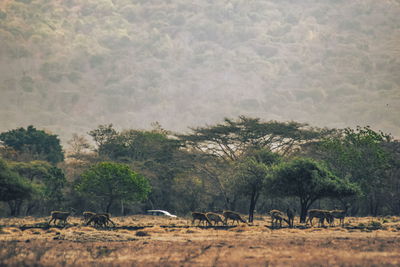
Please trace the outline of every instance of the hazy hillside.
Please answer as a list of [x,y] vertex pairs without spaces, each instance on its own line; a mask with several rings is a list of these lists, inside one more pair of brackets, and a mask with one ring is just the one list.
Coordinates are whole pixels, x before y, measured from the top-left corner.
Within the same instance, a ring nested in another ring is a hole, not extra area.
[[67,140],[73,132],[82,134],[102,123],[112,123],[120,128],[148,128],[151,122],[158,121],[167,129],[182,131],[192,126],[219,121],[226,116],[233,117],[242,114],[269,119],[302,121],[320,126],[341,127],[367,124],[400,137],[400,1],[390,0],[319,1],[307,0],[298,1],[234,0],[206,1],[164,0],[1,0],[0,8],[0,131],[30,124],[53,131]]

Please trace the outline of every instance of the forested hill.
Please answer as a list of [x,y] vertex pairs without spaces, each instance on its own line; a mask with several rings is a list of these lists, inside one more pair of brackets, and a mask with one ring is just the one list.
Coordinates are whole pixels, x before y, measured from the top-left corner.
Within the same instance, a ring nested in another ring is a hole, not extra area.
[[147,128],[151,122],[158,121],[167,129],[182,131],[188,127],[213,123],[227,116],[232,117],[242,114],[265,119],[294,120],[320,126],[338,127],[366,125],[400,136],[400,0],[336,0],[328,1],[306,0],[302,1],[290,0],[223,0],[215,1],[153,0],[0,0],[0,131],[31,124],[58,134],[65,140],[73,133],[83,134],[99,124],[110,123],[122,128]]

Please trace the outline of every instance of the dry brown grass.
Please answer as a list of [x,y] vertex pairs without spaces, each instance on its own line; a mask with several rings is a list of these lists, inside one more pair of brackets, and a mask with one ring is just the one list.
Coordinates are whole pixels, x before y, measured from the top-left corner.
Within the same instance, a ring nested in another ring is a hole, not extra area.
[[229,228],[208,228],[193,226],[185,219],[171,219],[147,216],[130,216],[121,218],[113,218],[119,227],[115,229],[98,229],[82,225],[80,218],[71,218],[65,228],[52,227],[24,228],[24,226],[34,225],[43,226],[47,218],[8,218],[0,219],[0,223],[3,227],[0,233],[0,265],[15,266],[85,266],[89,265],[104,266],[243,266],[249,265],[261,266],[400,266],[400,221],[399,217],[375,218],[346,218],[346,227],[316,228],[294,228],[270,229],[270,220],[266,217],[261,218],[252,225],[243,224]]

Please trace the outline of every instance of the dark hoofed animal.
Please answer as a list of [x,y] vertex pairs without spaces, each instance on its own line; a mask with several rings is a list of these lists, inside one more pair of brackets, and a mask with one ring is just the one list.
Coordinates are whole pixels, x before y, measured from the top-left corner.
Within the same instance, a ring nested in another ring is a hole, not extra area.
[[193,225],[196,220],[200,221],[199,222],[199,225],[204,222],[206,222],[208,225],[212,225],[211,221],[208,219],[205,213],[197,212],[192,212],[192,223]]
[[60,222],[61,220],[65,224],[67,223],[67,219],[71,214],[71,212],[53,211],[51,213],[51,218],[48,224],[50,224],[52,221],[55,225],[57,220]]
[[216,213],[211,212],[207,212],[206,215],[207,219],[208,218],[210,222],[214,222],[214,225],[218,225],[220,223],[224,224],[224,223],[220,215]]
[[223,213],[224,218],[224,222],[227,226],[228,219],[231,219],[232,221],[232,226],[235,222],[236,221],[239,225],[239,222],[248,223],[237,213],[232,211],[224,210]]

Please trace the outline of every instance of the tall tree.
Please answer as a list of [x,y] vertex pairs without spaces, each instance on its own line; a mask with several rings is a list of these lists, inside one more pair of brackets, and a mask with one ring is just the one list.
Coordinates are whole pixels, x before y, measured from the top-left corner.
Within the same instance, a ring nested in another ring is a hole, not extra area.
[[[37,160],[44,160],[50,162],[54,164],[60,162],[64,160],[64,154],[61,146],[60,141],[56,135],[49,134],[42,130],[38,130],[32,126],[28,126],[27,129],[21,128],[16,129],[1,133],[0,136],[0,140],[2,141],[6,148],[11,149],[16,152],[18,158],[10,158],[16,160],[22,159],[26,161]],[[5,155],[13,155],[8,153]]]
[[192,133],[178,136],[185,144],[188,149],[200,153],[198,159],[196,166],[198,171],[215,183],[224,197],[226,208],[234,209],[235,205],[236,196],[231,189],[232,182],[226,175],[234,162],[238,161],[244,156],[246,152],[252,149],[266,149],[284,156],[288,155],[299,149],[301,144],[314,141],[319,140],[324,136],[330,134],[330,130],[325,129],[313,128],[306,124],[294,122],[279,122],[275,121],[263,122],[260,119],[241,116],[236,120],[226,118],[223,123],[211,126],[195,128],[192,129]]
[[301,222],[305,222],[307,211],[316,200],[327,197],[340,198],[357,194],[358,192],[358,187],[354,184],[349,182],[348,180],[339,178],[330,172],[325,165],[311,159],[303,158],[296,158],[291,161],[282,163],[275,168],[275,173],[269,185],[269,192],[278,196],[291,196],[296,197],[300,200],[301,211],[300,218]]

